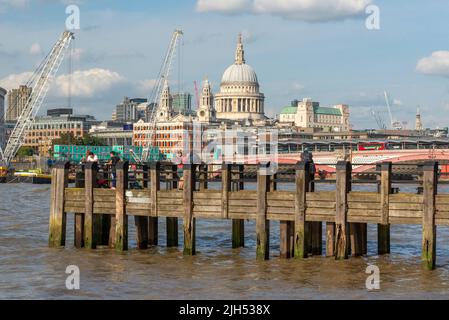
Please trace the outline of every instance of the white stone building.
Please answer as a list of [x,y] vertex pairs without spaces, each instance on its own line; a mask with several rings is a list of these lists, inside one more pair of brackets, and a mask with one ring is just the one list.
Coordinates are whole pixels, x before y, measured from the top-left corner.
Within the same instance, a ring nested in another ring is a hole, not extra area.
[[319,102],[313,102],[310,98],[306,98],[298,102],[297,106],[284,107],[280,114],[279,118],[281,125],[291,125],[302,128],[311,128],[322,129],[337,132],[345,132],[350,131],[350,124],[349,120],[350,114],[348,105],[339,104],[333,107],[321,107]]

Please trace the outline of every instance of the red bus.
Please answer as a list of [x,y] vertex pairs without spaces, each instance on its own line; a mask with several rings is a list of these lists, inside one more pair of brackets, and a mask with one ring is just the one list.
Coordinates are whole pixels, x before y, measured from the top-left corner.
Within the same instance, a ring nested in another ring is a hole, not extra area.
[[358,146],[358,151],[379,151],[386,150],[387,148],[387,143],[385,142],[368,142],[366,143],[359,143]]

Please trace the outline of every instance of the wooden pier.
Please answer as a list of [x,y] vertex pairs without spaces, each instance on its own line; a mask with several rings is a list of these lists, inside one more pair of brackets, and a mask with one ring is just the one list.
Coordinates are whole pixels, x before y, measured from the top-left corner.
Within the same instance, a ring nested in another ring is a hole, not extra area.
[[[292,168],[293,175],[290,182],[294,184],[294,191],[279,190],[281,174],[265,175],[267,165],[259,165],[255,190],[246,190],[243,177],[244,165],[223,164],[219,173],[221,188],[214,190],[208,188],[208,174],[206,165],[183,165],[183,187],[180,191],[176,178],[176,165],[152,163],[133,174],[135,181],[139,182],[140,189],[131,188],[129,166],[127,162],[120,162],[116,169],[116,189],[97,188],[98,170],[96,164],[87,164],[84,170],[84,181],[71,188],[68,181],[69,163],[58,163],[52,170],[52,180],[49,237],[49,247],[64,247],[66,239],[66,213],[75,214],[75,247],[93,249],[98,245],[106,245],[121,251],[128,250],[128,217],[134,216],[138,249],[145,249],[153,245],[158,245],[158,218],[167,218],[167,246],[178,247],[178,219],[183,218],[184,254],[193,256],[196,252],[196,219],[221,219],[232,220],[232,230],[230,234],[233,249],[244,246],[244,220],[256,220],[256,247],[257,259],[269,260],[269,245],[270,221],[280,221],[280,258],[306,258],[311,255],[325,255],[339,260],[367,254],[367,224],[378,224],[378,254],[390,254],[390,224],[413,224],[422,225],[422,263],[425,268],[434,270],[436,259],[436,226],[449,226],[449,194],[437,194],[438,164],[430,161],[422,167],[422,194],[412,193],[394,193],[392,189],[392,163],[383,163],[378,170],[378,192],[364,192],[352,191],[351,163],[347,162],[338,162],[336,174],[336,191],[316,191],[310,163],[302,162]],[[326,234],[323,238],[323,222]]]

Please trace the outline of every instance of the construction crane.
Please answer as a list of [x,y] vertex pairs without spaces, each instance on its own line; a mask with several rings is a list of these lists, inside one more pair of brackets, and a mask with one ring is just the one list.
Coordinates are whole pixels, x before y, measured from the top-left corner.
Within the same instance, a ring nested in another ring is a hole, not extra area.
[[196,98],[197,110],[199,109],[200,105],[199,92],[197,82],[198,81],[194,81],[195,94]]
[[166,54],[157,79],[156,85],[155,85],[150,98],[148,101],[150,106],[152,107],[147,117],[147,121],[150,125],[150,132],[146,138],[147,144],[144,148],[142,152],[142,156],[139,162],[146,162],[150,155],[151,151],[155,144],[155,138],[156,124],[157,116],[159,108],[159,101],[162,94],[163,89],[165,81],[168,80],[170,73],[172,64],[180,39],[183,35],[183,30],[175,30],[172,35],[172,37]]
[[385,90],[384,93],[386,104],[388,111],[390,119],[390,124],[392,129],[398,130],[402,130],[403,129],[403,125],[398,121],[395,121],[393,117],[390,105],[390,102],[388,94]]
[[22,145],[26,132],[34,120],[34,118],[42,105],[48,91],[51,82],[57,73],[71,42],[74,38],[74,34],[69,31],[64,31],[48,55],[44,59],[40,65],[33,74],[26,85],[32,89],[30,96],[23,110],[18,118],[15,126],[11,133],[4,150],[0,147],[0,161],[4,166],[8,167]]
[[377,124],[379,129],[384,130],[388,129],[387,128],[386,124],[385,124],[384,120],[378,112],[373,109],[372,108],[371,113]]

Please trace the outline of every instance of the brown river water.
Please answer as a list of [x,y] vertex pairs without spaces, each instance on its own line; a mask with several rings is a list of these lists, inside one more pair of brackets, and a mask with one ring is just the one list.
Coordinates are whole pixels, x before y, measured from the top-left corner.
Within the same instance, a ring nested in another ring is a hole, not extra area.
[[[73,215],[68,215],[67,247],[63,249],[51,249],[47,247],[50,186],[0,184],[0,299],[445,299],[449,298],[449,228],[439,227],[437,235],[437,270],[425,272],[420,265],[421,243],[421,226],[391,226],[391,255],[377,257],[377,235],[375,226],[369,226],[369,251],[367,257],[338,261],[331,258],[318,257],[302,260],[279,260],[279,223],[271,223],[270,253],[271,259],[265,262],[255,261],[255,226],[253,222],[245,223],[246,248],[231,250],[231,223],[227,221],[197,221],[197,255],[193,257],[183,257],[181,233],[179,249],[165,249],[165,219],[160,219],[160,246],[142,251],[135,250],[135,235],[132,220],[130,218],[130,251],[121,254],[109,249],[77,250],[73,249]],[[380,268],[380,291],[368,291],[365,286],[367,266],[373,264]],[[80,269],[80,290],[70,292],[65,286],[67,265],[77,265]]]

